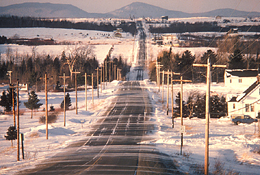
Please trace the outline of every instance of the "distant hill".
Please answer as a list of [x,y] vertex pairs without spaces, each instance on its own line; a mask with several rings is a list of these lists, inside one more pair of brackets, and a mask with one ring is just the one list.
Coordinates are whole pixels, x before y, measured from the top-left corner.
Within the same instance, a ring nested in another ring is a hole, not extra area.
[[84,18],[96,16],[97,17],[107,17],[103,14],[101,14],[89,13],[79,8],[69,4],[62,4],[42,3],[24,3],[20,4],[16,4],[3,7],[0,7],[0,15],[8,15],[21,16],[40,17],[44,17],[51,18],[55,17],[60,18],[77,18],[86,17]]
[[143,17],[157,18],[162,16],[177,17],[189,17],[190,15],[190,14],[179,11],[175,11],[169,10],[155,6],[140,2],[135,2],[116,10],[109,13],[107,14],[110,14],[114,16],[125,18],[129,18],[131,14],[132,18],[134,15],[136,18]]
[[185,12],[169,10],[148,4],[139,2],[135,2],[121,8],[108,13],[89,13],[79,8],[72,5],[66,4],[39,3],[28,3],[16,4],[3,7],[0,7],[0,15],[28,16],[33,17],[39,17],[62,18],[84,18],[99,17],[122,18],[126,18],[133,17],[138,18],[143,17],[158,18],[162,16],[169,16],[169,18],[197,17],[199,16],[202,17],[223,16],[224,17],[260,17],[260,12],[254,12],[248,13],[250,12],[241,11],[230,9],[219,9],[207,12],[201,13],[185,13]]
[[260,17],[260,12],[253,12],[241,11],[228,8],[224,8],[226,9],[217,9],[212,11],[201,13],[193,13],[194,16],[199,16],[208,17],[215,16],[232,17]]
[[174,18],[195,17],[212,17],[216,16],[231,17],[260,17],[260,12],[254,12],[248,13],[250,12],[241,11],[230,9],[219,9],[207,12],[201,13],[185,13],[185,12],[169,10],[155,6],[148,4],[139,2],[135,2],[116,10],[109,13],[107,14],[110,14],[114,16],[119,17],[129,18],[130,14],[131,16],[140,17],[145,17],[158,18],[162,16],[167,16],[170,18]]

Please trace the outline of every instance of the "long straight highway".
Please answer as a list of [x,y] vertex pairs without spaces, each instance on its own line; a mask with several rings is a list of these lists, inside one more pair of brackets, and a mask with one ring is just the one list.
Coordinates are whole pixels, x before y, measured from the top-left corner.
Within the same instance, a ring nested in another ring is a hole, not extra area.
[[[88,134],[85,139],[71,145],[62,152],[47,160],[33,169],[23,171],[18,173],[19,174],[55,175],[62,174],[73,174],[77,175],[88,174],[120,174],[124,175],[161,174],[181,174],[176,168],[171,157],[158,151],[154,145],[144,144],[147,141],[153,139],[152,132],[156,126],[156,120],[151,120],[153,109],[148,93],[145,87],[140,84],[143,81],[127,81],[122,83],[120,87],[116,93],[116,97],[107,110],[103,115],[102,120],[94,126],[92,132]],[[142,80],[143,68],[145,61],[146,54],[145,53],[145,34],[142,27],[142,23],[139,22],[140,41],[139,58],[137,80]]]
[[138,81],[129,81],[122,84],[120,89],[117,92],[117,96],[109,108],[104,114],[103,119],[100,123],[93,127],[93,131],[86,139],[69,146],[62,153],[58,154],[39,165],[34,169],[23,171],[18,174],[80,174],[129,174],[133,175],[138,174],[180,174],[176,169],[171,158],[167,155],[160,153],[153,145],[141,144],[141,142],[148,140],[153,139],[150,133],[153,130],[156,123],[150,121],[150,117],[153,109],[146,89],[142,87]]

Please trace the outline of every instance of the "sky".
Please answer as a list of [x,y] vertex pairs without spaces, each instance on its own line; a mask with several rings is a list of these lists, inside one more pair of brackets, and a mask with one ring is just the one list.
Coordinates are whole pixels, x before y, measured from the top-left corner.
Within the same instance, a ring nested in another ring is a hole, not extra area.
[[106,13],[120,8],[129,4],[133,2],[142,2],[161,7],[170,10],[174,10],[186,12],[190,13],[205,12],[217,9],[224,8],[230,8],[238,10],[249,11],[256,11],[260,12],[260,0],[50,0],[0,0],[0,6],[4,6],[21,3],[28,2],[46,2],[62,4],[71,4],[80,8],[81,9],[86,11],[90,13]]

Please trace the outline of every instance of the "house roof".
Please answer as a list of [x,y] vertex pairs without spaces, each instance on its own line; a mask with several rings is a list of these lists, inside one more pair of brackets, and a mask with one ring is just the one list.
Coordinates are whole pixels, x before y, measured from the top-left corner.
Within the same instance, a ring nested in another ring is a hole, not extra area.
[[246,89],[243,93],[245,94],[237,101],[241,101],[243,99],[251,92],[256,88],[257,88],[260,83],[258,79],[256,82],[255,82],[250,86],[248,87],[250,88]]
[[230,102],[238,102],[242,100],[250,93],[256,88],[257,88],[260,83],[260,77],[258,77],[257,80],[258,81],[256,81],[251,85],[240,95],[236,97],[232,97],[229,101]]
[[232,76],[243,77],[256,77],[258,74],[258,70],[256,69],[236,69],[232,70],[226,70],[227,74],[228,77]]

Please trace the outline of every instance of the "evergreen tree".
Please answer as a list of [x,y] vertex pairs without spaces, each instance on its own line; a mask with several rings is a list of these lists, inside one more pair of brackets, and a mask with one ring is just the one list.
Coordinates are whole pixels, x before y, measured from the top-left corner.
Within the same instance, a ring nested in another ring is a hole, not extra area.
[[[70,96],[68,92],[65,97],[65,102],[66,100],[65,104],[65,108],[67,111],[72,104],[71,103],[71,101]],[[64,107],[64,99],[60,105],[60,106],[63,110]]]
[[[175,109],[177,110],[175,116],[180,116],[180,93],[179,91],[176,97],[175,101],[177,105],[177,107]],[[183,117],[187,117],[188,115],[188,111],[186,105],[185,107],[185,103],[186,102],[182,101],[182,113]]]
[[[8,94],[6,94],[6,90],[5,92],[4,90],[1,97],[0,106],[3,106],[4,107],[6,112],[10,112],[12,108],[12,91],[9,87],[8,90]],[[16,93],[14,93],[14,97],[15,101],[14,101],[16,105],[16,100],[15,96],[16,98]]]
[[6,94],[6,93],[5,89],[2,93],[0,104],[0,106],[2,106],[6,109],[4,110],[8,112],[12,110],[9,108],[11,108],[9,104],[8,103],[8,98]]
[[220,97],[215,95],[210,98],[210,116],[213,118],[218,118],[222,116],[226,116],[225,115],[227,111],[227,106],[226,102],[225,97],[222,96],[220,99]]
[[11,143],[13,147],[13,140],[16,140],[17,138],[17,131],[15,127],[16,126],[11,126],[8,128],[7,135],[5,135],[6,140],[11,140]]
[[246,65],[244,64],[243,57],[240,50],[238,49],[236,49],[233,54],[230,55],[229,60],[230,60],[229,63],[229,69],[242,69],[246,68]]
[[205,101],[206,97],[205,93],[204,95],[202,95],[198,93],[195,98],[194,111],[195,115],[200,118],[205,118]]
[[211,64],[215,64],[217,60],[217,55],[211,50],[207,50],[207,52],[205,52],[201,58],[201,62],[205,64],[207,63],[207,59],[210,58]]
[[176,68],[176,72],[184,73],[183,75],[184,77],[182,78],[187,79],[192,79],[192,73],[191,68],[193,63],[195,59],[195,56],[192,56],[191,52],[188,50],[186,50],[182,55],[181,57],[178,55],[175,56]]
[[43,106],[43,104],[38,102],[40,101],[34,91],[32,91],[29,95],[28,101],[26,102],[24,102],[25,107],[29,109],[31,109],[31,118],[33,118],[33,110],[35,109],[39,109],[42,104]]

